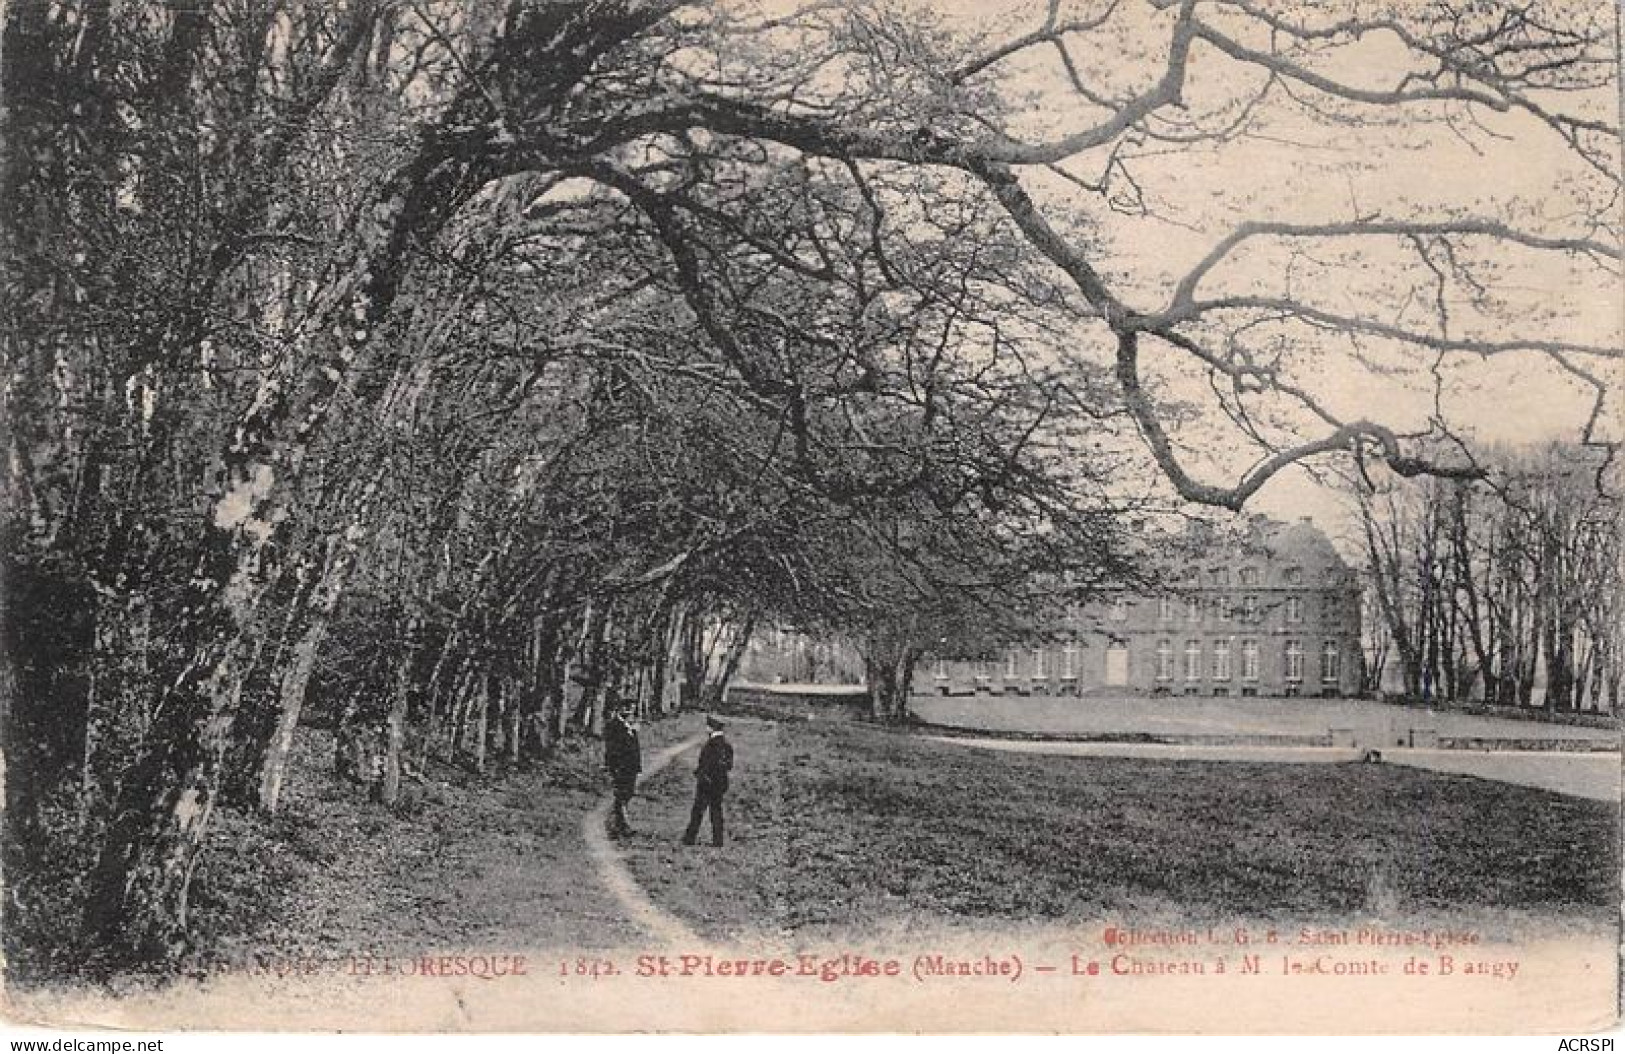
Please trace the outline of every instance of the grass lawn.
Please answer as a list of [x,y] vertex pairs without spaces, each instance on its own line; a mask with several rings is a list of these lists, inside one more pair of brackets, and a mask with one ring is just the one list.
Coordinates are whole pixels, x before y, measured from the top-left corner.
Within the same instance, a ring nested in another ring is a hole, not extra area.
[[729,801],[733,838],[724,850],[676,845],[692,794],[691,757],[651,781],[639,806],[643,834],[626,844],[631,868],[658,903],[712,938],[825,937],[982,924],[1081,922],[1110,918],[1135,922],[1364,919],[1389,922],[1458,920],[1487,929],[1524,919],[1607,926],[1617,899],[1618,819],[1614,806],[1493,782],[1381,765],[1289,765],[1064,758],[991,752],[836,722],[739,722],[730,729],[739,757]]
[[[708,938],[809,942],[964,929],[1115,921],[1149,925],[1247,919],[1310,922],[1354,915],[1373,921],[1450,921],[1491,931],[1502,922],[1594,928],[1608,924],[1617,895],[1618,823],[1612,806],[1499,783],[1380,765],[1282,765],[1063,758],[986,751],[835,720],[766,721],[740,717],[729,728],[738,753],[726,848],[679,846],[692,795],[692,752],[650,781],[631,811],[637,835],[619,844],[633,873],[654,900]],[[188,966],[204,971],[221,959],[415,953],[437,949],[625,948],[647,940],[603,885],[581,841],[581,823],[607,791],[595,742],[574,744],[546,766],[478,779],[440,769],[403,811],[383,810],[327,774],[330,743],[320,731],[305,731],[285,813],[266,827],[223,811],[200,866],[192,914],[200,944]],[[645,756],[700,730],[691,716],[644,726]]]

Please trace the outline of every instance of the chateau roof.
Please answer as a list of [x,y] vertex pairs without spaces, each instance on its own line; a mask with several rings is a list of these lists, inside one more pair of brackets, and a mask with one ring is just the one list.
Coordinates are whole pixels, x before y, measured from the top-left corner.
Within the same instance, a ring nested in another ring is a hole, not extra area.
[[1251,567],[1259,585],[1322,584],[1343,584],[1352,580],[1352,572],[1324,532],[1307,516],[1288,524],[1256,515],[1243,523],[1239,532],[1222,534],[1200,527],[1194,528],[1193,547],[1185,558],[1185,571],[1174,570],[1172,581],[1184,585],[1199,584],[1208,586],[1232,584],[1232,575],[1243,575]]
[[1297,563],[1306,570],[1348,571],[1347,566],[1326,535],[1306,516],[1291,524],[1271,522],[1265,532],[1265,545],[1274,561]]
[[1244,561],[1249,557],[1260,558],[1275,569],[1299,568],[1306,580],[1335,581],[1351,575],[1350,569],[1324,532],[1307,516],[1291,523],[1285,523],[1260,517],[1252,522],[1248,536],[1237,556]]

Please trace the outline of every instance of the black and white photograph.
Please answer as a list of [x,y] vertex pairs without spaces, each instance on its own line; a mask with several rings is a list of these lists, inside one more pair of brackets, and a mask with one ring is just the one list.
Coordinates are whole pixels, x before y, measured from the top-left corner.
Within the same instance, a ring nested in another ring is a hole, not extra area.
[[0,751],[0,1013],[13,1035],[107,1037],[570,1034],[1601,1035],[1621,1021],[1621,714],[1625,660],[1625,146],[1621,8],[1612,0],[7,0],[1,4]]

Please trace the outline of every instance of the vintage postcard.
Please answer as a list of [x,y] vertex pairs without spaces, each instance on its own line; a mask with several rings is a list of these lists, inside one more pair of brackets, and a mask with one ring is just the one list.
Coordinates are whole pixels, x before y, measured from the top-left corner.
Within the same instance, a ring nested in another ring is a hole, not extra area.
[[1623,381],[1621,14],[1602,0],[20,0],[3,7],[5,283],[3,658],[5,1018],[17,1029],[122,1032],[1420,1034],[1594,1034],[1620,1020]]

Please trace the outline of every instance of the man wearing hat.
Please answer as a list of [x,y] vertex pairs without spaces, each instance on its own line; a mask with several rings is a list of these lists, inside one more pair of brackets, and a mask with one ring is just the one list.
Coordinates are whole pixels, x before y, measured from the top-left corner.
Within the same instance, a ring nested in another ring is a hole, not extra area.
[[609,827],[612,836],[624,836],[632,833],[626,815],[626,807],[635,794],[638,775],[641,771],[641,750],[637,731],[630,722],[625,702],[612,702],[610,715],[604,727],[605,766],[611,778],[613,794],[613,804]]
[[713,714],[705,718],[710,733],[700,752],[696,770],[696,793],[689,824],[683,838],[684,845],[695,845],[703,815],[709,812],[713,846],[721,847],[724,839],[723,798],[728,788],[729,776],[733,761],[733,750],[723,731],[724,722]]

